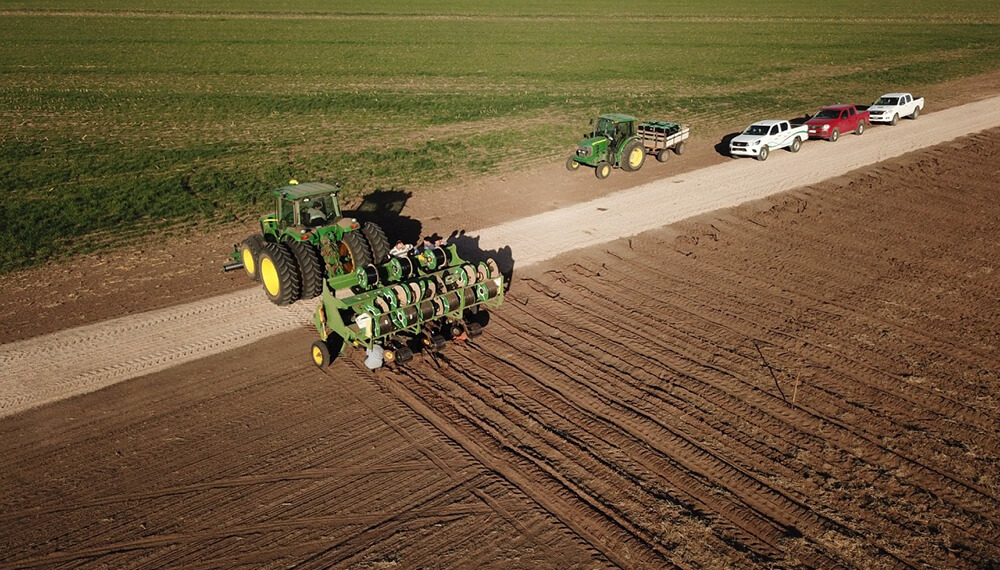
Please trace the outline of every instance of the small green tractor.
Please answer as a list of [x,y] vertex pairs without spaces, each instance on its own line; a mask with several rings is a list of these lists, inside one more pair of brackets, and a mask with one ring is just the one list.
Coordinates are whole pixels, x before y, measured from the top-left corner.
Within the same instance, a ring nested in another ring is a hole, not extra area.
[[640,123],[635,117],[622,114],[604,114],[599,116],[592,132],[579,142],[576,152],[567,159],[566,166],[569,171],[576,171],[583,165],[594,167],[597,179],[606,179],[613,168],[620,168],[627,172],[638,171],[644,165],[646,154],[652,154],[661,162],[666,162],[671,151],[678,156],[684,152],[685,141],[689,136],[690,130],[686,125],[663,121],[648,121]]
[[230,262],[222,266],[225,271],[244,269],[251,279],[261,281],[267,297],[277,305],[289,305],[297,300],[322,296],[313,320],[321,339],[312,345],[312,359],[317,366],[324,367],[350,346],[364,348],[369,356],[365,364],[374,369],[384,363],[401,364],[413,358],[414,349],[440,350],[450,340],[463,340],[477,336],[488,318],[485,309],[500,306],[504,293],[504,278],[492,258],[474,265],[460,258],[454,245],[432,246],[393,256],[385,232],[376,224],[343,217],[338,198],[339,187],[323,183],[292,184],[275,190],[275,211],[260,218],[261,232],[235,245]]

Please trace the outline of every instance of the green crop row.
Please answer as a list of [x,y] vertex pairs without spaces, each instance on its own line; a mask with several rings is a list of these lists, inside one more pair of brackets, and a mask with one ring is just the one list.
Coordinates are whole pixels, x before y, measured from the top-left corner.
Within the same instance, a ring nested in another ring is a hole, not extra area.
[[1000,68],[1000,20],[995,2],[888,1],[876,4],[838,0],[817,5],[783,0],[736,7],[721,0],[630,3],[628,9],[604,15],[605,6],[516,1],[497,6],[459,1],[379,2],[302,0],[288,3],[237,0],[213,9],[196,0],[166,2],[50,0],[15,2],[0,0],[0,191],[0,273],[114,243],[113,235],[137,235],[178,224],[227,222],[255,215],[266,192],[291,178],[341,180],[348,198],[386,187],[419,190],[420,186],[561,159],[595,113],[612,111],[691,122],[698,133],[738,125],[763,115],[797,114],[830,101],[868,102],[884,90],[909,89]]

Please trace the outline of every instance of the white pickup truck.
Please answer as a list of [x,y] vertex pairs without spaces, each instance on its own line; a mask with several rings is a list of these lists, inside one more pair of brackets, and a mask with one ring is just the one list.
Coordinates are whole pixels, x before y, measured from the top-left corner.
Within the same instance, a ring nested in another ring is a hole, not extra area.
[[752,124],[741,134],[730,141],[730,155],[734,157],[739,156],[752,156],[761,161],[766,160],[771,149],[787,148],[792,152],[798,152],[803,142],[808,139],[808,127],[804,125],[794,125],[785,120],[764,120]]
[[888,123],[895,126],[900,117],[909,117],[913,119],[917,119],[924,106],[924,98],[915,98],[909,93],[888,93],[883,95],[872,105],[868,109],[871,122]]

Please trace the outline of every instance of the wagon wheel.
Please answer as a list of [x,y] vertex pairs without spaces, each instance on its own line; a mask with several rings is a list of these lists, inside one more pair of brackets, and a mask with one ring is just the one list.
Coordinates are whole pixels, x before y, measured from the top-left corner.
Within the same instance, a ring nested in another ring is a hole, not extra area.
[[667,162],[670,156],[670,152],[669,149],[661,149],[656,152],[655,156],[656,160],[662,163]]
[[682,155],[683,154],[685,150],[686,142],[682,141],[673,147],[673,152],[678,155]]

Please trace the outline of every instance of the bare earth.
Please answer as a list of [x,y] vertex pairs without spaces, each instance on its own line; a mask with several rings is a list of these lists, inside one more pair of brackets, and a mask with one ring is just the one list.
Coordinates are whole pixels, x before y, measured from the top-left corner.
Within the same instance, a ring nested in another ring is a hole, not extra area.
[[[1000,566],[1000,281],[997,277],[1000,207],[996,198],[1000,129],[993,129],[773,197],[571,253],[518,271],[507,300],[476,343],[452,345],[437,359],[423,354],[406,369],[369,374],[353,359],[339,360],[327,373],[314,369],[303,353],[314,337],[306,327],[0,420],[4,466],[0,471],[0,567],[218,568],[299,567],[307,568],[470,567],[536,568],[659,567],[979,568]],[[34,309],[3,304],[4,342],[243,289],[242,276],[216,276],[218,256],[206,250],[198,263],[181,247],[151,250],[153,266],[121,253],[66,267],[66,280],[53,267],[12,278],[9,288]],[[412,213],[431,232],[517,219],[479,209],[467,226],[457,215],[434,220]],[[81,304],[50,293],[75,282],[84,290]],[[542,193],[540,210],[566,205]],[[118,276],[123,284],[120,302],[97,302],[114,298]],[[609,181],[645,181],[616,172]],[[204,262],[204,280],[189,269]],[[31,279],[50,279],[29,293]]]

